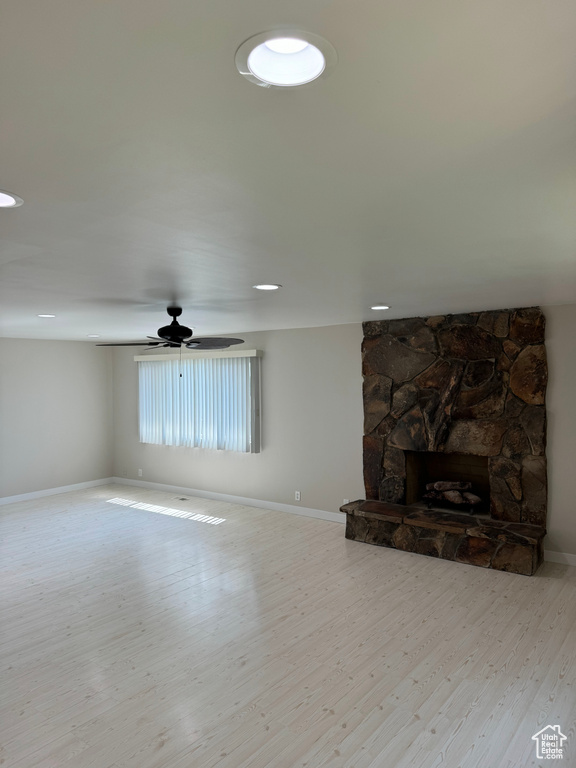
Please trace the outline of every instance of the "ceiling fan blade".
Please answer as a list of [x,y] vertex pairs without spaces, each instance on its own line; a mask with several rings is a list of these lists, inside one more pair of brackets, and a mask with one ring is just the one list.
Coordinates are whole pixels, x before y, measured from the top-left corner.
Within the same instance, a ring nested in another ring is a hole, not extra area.
[[97,343],[96,346],[149,346],[151,342],[127,342],[125,343]]
[[219,344],[225,344],[229,346],[245,343],[243,339],[227,337],[196,337],[192,340],[204,344],[214,343]]
[[242,339],[219,337],[195,337],[192,341],[185,344],[187,348],[199,351],[206,350],[212,350],[225,349],[233,345],[244,343]]

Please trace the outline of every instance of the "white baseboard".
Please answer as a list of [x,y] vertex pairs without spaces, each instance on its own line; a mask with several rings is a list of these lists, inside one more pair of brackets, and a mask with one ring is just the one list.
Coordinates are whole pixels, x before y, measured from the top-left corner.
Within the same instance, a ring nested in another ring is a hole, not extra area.
[[31,500],[47,496],[56,495],[72,491],[80,490],[102,485],[110,484],[114,482],[114,478],[109,477],[65,486],[58,487],[27,493],[12,496],[0,497],[0,506],[23,501]]
[[186,495],[260,508],[300,515],[333,522],[345,523],[346,517],[344,513],[327,511],[268,501],[188,488],[184,487],[118,477],[114,477],[111,481],[117,484],[133,486],[155,490],[179,493]]
[[552,562],[564,564],[574,566],[576,566],[576,554],[565,553],[549,550],[544,550],[544,560],[548,562]]

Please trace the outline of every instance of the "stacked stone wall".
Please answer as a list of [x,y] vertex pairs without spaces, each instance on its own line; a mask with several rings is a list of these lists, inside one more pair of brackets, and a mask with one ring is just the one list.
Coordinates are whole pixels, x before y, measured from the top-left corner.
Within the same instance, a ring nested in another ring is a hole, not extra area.
[[443,316],[372,322],[364,323],[363,360],[364,433],[364,475],[366,498],[400,504],[405,503],[406,464],[404,451],[429,451],[487,456],[490,485],[490,515],[496,520],[545,526],[547,495],[546,472],[546,423],[545,400],[547,377],[546,353],[544,344],[545,318],[538,306]]

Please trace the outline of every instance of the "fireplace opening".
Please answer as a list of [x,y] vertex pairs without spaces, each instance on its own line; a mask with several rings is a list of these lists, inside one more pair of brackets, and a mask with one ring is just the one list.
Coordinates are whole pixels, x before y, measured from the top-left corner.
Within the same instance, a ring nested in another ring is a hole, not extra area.
[[459,510],[463,512],[485,515],[489,514],[490,504],[490,488],[487,457],[450,453],[405,451],[406,459],[406,504],[424,508]]

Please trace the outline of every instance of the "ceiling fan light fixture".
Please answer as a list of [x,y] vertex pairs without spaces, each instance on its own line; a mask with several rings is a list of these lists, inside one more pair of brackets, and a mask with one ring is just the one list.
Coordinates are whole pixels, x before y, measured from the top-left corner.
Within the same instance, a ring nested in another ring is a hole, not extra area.
[[245,41],[237,50],[235,60],[238,71],[251,82],[262,87],[284,88],[304,85],[313,81],[327,73],[336,64],[337,58],[336,51],[328,41],[317,35],[300,30],[289,29],[280,31],[270,31],[257,34]]
[[25,202],[21,198],[14,194],[4,190],[0,190],[0,208],[15,208],[21,206]]

